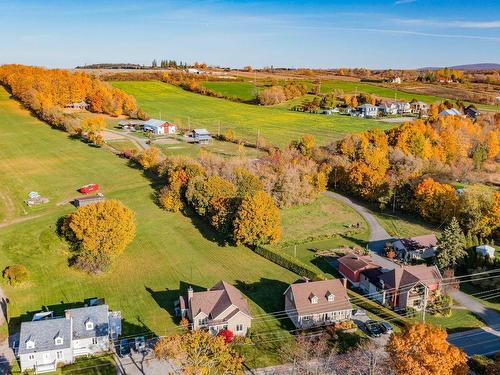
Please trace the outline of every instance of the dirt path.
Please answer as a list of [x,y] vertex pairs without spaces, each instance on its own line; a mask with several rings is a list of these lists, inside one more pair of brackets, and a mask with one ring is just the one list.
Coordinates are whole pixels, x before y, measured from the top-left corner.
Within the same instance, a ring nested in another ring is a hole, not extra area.
[[15,214],[15,206],[10,196],[5,193],[0,191],[0,201],[2,201],[6,211],[5,217],[2,223],[10,221],[10,220]]
[[39,215],[34,215],[30,216],[22,217],[10,220],[11,221],[5,221],[1,223],[0,224],[0,229],[12,225],[23,222],[28,221],[45,215],[41,214],[37,214]]

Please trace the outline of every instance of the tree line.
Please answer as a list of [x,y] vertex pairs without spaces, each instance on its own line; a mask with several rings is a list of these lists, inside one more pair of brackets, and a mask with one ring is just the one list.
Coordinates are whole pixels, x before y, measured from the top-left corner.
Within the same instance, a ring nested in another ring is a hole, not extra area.
[[52,69],[20,65],[2,65],[0,69],[0,83],[6,87],[9,91],[40,118],[53,126],[74,133],[79,126],[79,120],[71,116],[65,116],[63,108],[69,104],[83,101],[89,105],[88,109],[93,112],[107,114],[113,116],[126,115],[132,117],[140,116],[142,111],[138,107],[134,98],[121,90],[86,74],[78,72],[74,73],[66,70]]

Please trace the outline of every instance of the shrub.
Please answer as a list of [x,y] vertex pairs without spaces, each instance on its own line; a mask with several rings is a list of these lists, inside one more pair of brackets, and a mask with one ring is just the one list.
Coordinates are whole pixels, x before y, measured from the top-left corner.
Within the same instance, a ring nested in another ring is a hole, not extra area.
[[223,337],[226,344],[233,342],[234,338],[234,334],[231,330],[227,329],[224,329],[218,333],[218,337],[219,336]]
[[12,265],[7,267],[6,267],[3,272],[3,278],[8,280],[11,285],[18,285],[28,280],[29,276],[29,274],[28,270],[25,266],[21,265]]
[[158,199],[161,206],[166,210],[172,212],[178,212],[183,208],[183,204],[179,192],[171,189],[165,185],[160,191]]
[[273,86],[269,88],[264,90],[263,90],[258,93],[257,98],[260,104],[267,105],[273,105],[278,104],[284,102],[287,98],[284,91],[283,87],[279,86]]

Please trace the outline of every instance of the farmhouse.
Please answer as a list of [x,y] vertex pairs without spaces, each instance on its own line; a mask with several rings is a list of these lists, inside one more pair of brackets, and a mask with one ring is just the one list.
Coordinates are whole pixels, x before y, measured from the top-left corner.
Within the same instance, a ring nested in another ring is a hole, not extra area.
[[143,129],[144,131],[148,131],[156,135],[162,135],[167,134],[171,135],[176,133],[176,126],[173,124],[169,122],[161,120],[155,119],[151,119],[149,120],[144,122],[143,125]]
[[429,105],[427,103],[420,101],[414,100],[410,102],[411,110],[412,113],[415,114],[425,114],[427,113],[429,109]]
[[359,286],[361,272],[370,269],[376,269],[381,267],[379,265],[375,264],[371,256],[365,255],[365,256],[352,253],[348,253],[338,259],[339,273],[347,279],[354,286]]
[[89,104],[83,101],[79,102],[66,104],[65,107],[66,108],[83,110],[87,110],[89,108]]
[[322,326],[350,319],[352,314],[352,306],[347,295],[346,286],[347,280],[331,279],[333,280],[316,281],[300,280],[295,283],[290,285],[284,293],[285,299],[285,310],[288,316],[297,328],[303,329],[315,326]]
[[411,107],[410,103],[402,101],[397,101],[395,104],[397,108],[397,113],[402,114],[407,114],[411,113]]
[[480,113],[473,105],[469,105],[469,106],[465,108],[464,112],[466,116],[470,118],[471,120],[475,121],[480,114]]
[[408,238],[404,238],[396,240],[392,245],[397,254],[398,258],[406,262],[413,260],[417,260],[429,258],[434,256],[437,246],[437,239],[435,234],[429,234]]
[[191,286],[188,289],[187,295],[179,297],[179,301],[175,305],[177,311],[181,317],[189,319],[193,330],[207,328],[214,336],[220,331],[226,329],[230,330],[236,335],[245,336],[248,330],[251,326],[252,317],[246,300],[243,296],[240,291],[233,286],[224,281],[221,281],[212,288],[201,292],[194,292]]
[[495,248],[491,246],[487,245],[480,245],[475,248],[476,253],[478,253],[484,256],[487,256],[494,260],[495,256]]
[[51,314],[37,315],[34,320],[42,316],[46,319],[21,323],[18,355],[22,372],[32,369],[35,373],[56,371],[58,364],[68,364],[74,362],[76,356],[91,355],[111,350],[110,339],[117,338],[121,331],[121,314],[117,312],[110,312],[108,305],[101,304],[92,306],[66,310],[64,317],[53,318]]

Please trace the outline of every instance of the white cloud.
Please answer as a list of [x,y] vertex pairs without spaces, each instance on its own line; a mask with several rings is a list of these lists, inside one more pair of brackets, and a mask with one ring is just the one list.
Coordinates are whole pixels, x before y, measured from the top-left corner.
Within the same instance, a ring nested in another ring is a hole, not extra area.
[[451,20],[427,19],[395,19],[398,23],[419,26],[441,27],[448,28],[480,29],[495,29],[500,28],[500,20],[482,21],[473,21]]
[[393,3],[396,5],[399,5],[413,3],[417,1],[418,0],[397,0]]

